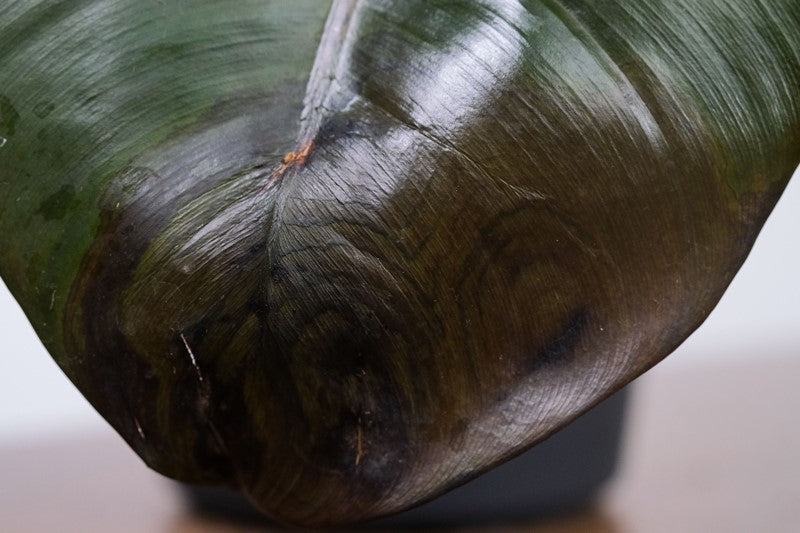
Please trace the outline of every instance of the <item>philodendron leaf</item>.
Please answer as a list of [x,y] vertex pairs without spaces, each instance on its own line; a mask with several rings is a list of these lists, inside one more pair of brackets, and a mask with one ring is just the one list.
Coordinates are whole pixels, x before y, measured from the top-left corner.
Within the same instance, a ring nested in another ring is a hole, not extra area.
[[429,499],[540,441],[663,358],[701,322],[721,296],[800,159],[800,3],[796,0],[377,0],[293,1],[21,0],[0,3],[0,272],[56,361],[98,410],[150,466],[180,480],[238,486],[274,519],[300,524],[338,524],[378,517]]

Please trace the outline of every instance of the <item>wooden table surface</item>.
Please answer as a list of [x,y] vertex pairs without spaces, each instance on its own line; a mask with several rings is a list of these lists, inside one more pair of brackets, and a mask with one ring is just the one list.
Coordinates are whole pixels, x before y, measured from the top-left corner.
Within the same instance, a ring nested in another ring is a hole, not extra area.
[[[599,498],[595,507],[582,513],[530,524],[510,524],[468,531],[506,533],[529,531],[552,533],[571,532],[800,532],[800,359],[800,353],[786,353],[781,356],[767,355],[701,367],[664,362],[634,384],[620,471]],[[229,524],[191,513],[172,483],[147,469],[111,430],[104,434],[77,439],[0,448],[0,532],[145,532],[190,532],[237,533],[270,530],[253,525]]]

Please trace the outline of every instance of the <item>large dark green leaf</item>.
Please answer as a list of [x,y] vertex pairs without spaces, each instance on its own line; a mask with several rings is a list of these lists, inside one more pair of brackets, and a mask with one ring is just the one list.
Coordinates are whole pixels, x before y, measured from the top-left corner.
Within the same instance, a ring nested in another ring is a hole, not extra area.
[[352,522],[398,511],[468,479],[547,436],[663,358],[704,319],[734,275],[800,158],[800,3],[795,0],[495,0],[473,1],[385,0],[288,1],[20,0],[0,4],[0,271],[54,358],[92,403],[150,466],[177,479],[239,486],[276,520],[308,524]]

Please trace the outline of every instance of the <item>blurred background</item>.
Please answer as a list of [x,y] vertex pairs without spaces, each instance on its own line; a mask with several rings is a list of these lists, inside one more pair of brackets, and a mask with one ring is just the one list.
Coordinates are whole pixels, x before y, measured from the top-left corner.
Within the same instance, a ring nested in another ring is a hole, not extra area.
[[[800,252],[797,233],[800,223],[800,175],[798,171],[763,230],[749,258],[709,320],[672,355],[637,381],[632,393],[618,477],[597,512],[571,521],[568,531],[797,531],[800,519],[800,434],[797,428],[800,399]],[[0,284],[0,469],[4,450],[42,449],[52,442],[87,442],[96,436],[116,447],[120,457],[132,463],[138,461],[68,381],[46,353],[5,285]],[[0,470],[0,511],[13,500]],[[134,476],[150,476],[142,483],[166,483],[143,468],[131,467]],[[29,520],[12,530],[37,530]],[[0,515],[0,530],[6,530],[7,520]],[[184,531],[179,525],[168,530]]]

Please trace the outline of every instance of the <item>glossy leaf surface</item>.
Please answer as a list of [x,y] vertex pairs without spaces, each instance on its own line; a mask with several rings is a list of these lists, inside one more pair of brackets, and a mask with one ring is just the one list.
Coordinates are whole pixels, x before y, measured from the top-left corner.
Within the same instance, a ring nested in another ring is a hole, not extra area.
[[106,419],[150,466],[177,479],[241,487],[274,519],[301,524],[338,524],[387,515],[434,496],[541,440],[663,358],[704,319],[729,283],[800,159],[800,5],[794,0],[509,0],[453,1],[407,0],[265,1],[25,0],[0,5],[0,272],[56,361]]

